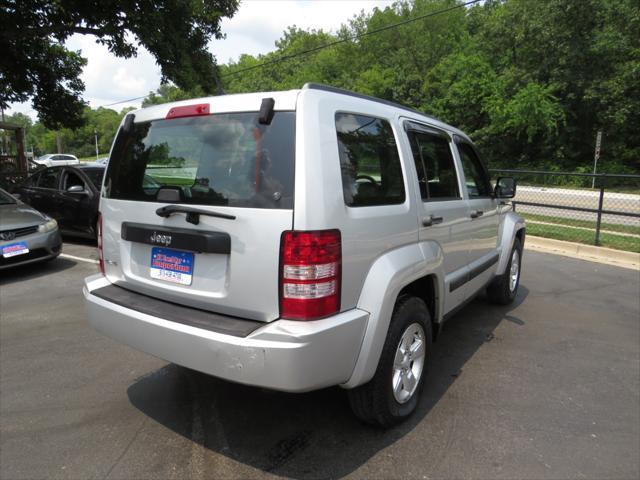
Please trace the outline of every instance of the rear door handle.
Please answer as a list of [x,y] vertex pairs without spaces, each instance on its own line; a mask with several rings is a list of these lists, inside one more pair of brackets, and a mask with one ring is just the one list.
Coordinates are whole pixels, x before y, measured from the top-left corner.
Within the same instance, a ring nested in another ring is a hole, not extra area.
[[480,210],[475,210],[477,211],[472,211],[470,215],[471,218],[477,218],[483,215],[484,212]]
[[428,227],[433,225],[442,223],[443,221],[443,217],[437,217],[433,215],[428,216],[430,217],[423,218],[422,223],[423,227]]

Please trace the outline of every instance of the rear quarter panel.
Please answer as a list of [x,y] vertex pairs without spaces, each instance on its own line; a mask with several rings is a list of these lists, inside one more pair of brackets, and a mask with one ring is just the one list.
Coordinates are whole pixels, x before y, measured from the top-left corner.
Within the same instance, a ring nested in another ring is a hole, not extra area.
[[418,242],[417,213],[414,199],[414,182],[409,181],[413,174],[405,152],[399,151],[404,179],[405,201],[401,204],[351,208],[346,206],[344,199],[335,121],[335,113],[340,112],[354,113],[385,119],[392,125],[398,149],[401,145],[400,136],[404,134],[400,129],[396,110],[388,106],[345,95],[332,95],[312,90],[302,90],[298,97],[295,187],[294,229],[305,230],[340,229],[342,237],[342,288],[341,311],[356,307],[366,277],[376,260],[387,252]]

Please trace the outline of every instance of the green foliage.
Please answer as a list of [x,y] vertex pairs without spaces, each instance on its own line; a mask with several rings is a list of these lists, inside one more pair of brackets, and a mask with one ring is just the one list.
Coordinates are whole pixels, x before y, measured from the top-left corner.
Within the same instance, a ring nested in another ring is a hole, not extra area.
[[[492,166],[565,170],[588,170],[592,164],[596,130],[605,130],[600,167],[602,171],[639,173],[640,167],[640,10],[637,0],[488,0],[469,9],[461,8],[369,35],[371,31],[460,4],[462,0],[400,0],[390,7],[354,17],[335,34],[292,27],[285,31],[274,52],[258,56],[242,55],[238,61],[220,67],[225,90],[231,93],[298,88],[306,82],[320,82],[399,102],[434,115],[468,132],[478,143]],[[289,56],[341,40],[345,40],[331,47],[293,58]],[[250,69],[264,63],[269,66]]]
[[0,13],[0,107],[7,109],[9,102],[23,102],[31,98],[42,122],[49,128],[79,128],[83,122],[84,103],[81,98],[85,86],[79,77],[86,62],[79,52],[69,51],[63,44],[73,34],[92,35],[118,57],[129,58],[137,54],[137,45],[143,45],[155,58],[162,71],[163,80],[170,80],[186,90],[199,88],[210,94],[216,90],[217,69],[215,59],[206,46],[211,38],[219,39],[223,37],[220,27],[221,18],[233,16],[238,7],[239,0],[141,0],[134,2],[114,2],[98,0],[58,0],[54,2],[42,0],[24,0],[18,1],[2,2]]
[[[320,82],[403,103],[436,116],[472,135],[492,167],[584,171],[591,170],[596,132],[604,130],[599,170],[614,173],[640,173],[640,6],[636,0],[488,0],[471,8],[460,8],[373,33],[379,29],[461,4],[463,0],[399,0],[393,6],[354,16],[335,33],[289,27],[276,44],[276,50],[262,56],[241,55],[237,61],[219,67],[225,93],[283,90],[301,87],[305,82]],[[175,83],[165,83],[144,101],[144,106],[197,97],[213,92],[215,84],[185,81],[165,75]],[[76,150],[91,153],[93,126],[74,132],[61,130],[62,139]],[[55,150],[55,134],[36,122],[28,135],[43,153]],[[84,118],[98,124],[85,109]],[[163,19],[163,25],[170,27],[171,19]]]
[[100,156],[107,156],[118,127],[123,117],[130,109],[124,109],[119,113],[111,109],[101,108],[93,110],[85,106],[82,113],[83,126],[72,130],[65,128],[57,130],[48,130],[42,122],[33,123],[28,116],[18,113],[6,117],[6,122],[19,124],[25,126],[25,149],[29,152],[33,150],[36,157],[44,154],[57,152],[57,136],[60,136],[63,152],[73,154],[80,158],[85,157],[91,157],[95,159],[95,141],[97,137]]
[[186,91],[177,87],[177,86],[167,83],[162,83],[156,92],[152,92],[142,101],[142,107],[144,107],[182,100],[199,97],[205,95],[202,89],[198,87],[195,88],[190,91]]

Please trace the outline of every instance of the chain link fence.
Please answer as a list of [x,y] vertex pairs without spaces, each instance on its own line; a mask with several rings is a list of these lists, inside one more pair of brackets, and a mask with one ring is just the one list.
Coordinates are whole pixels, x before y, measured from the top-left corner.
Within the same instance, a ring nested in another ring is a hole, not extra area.
[[527,220],[527,233],[531,235],[601,246],[627,251],[640,252],[640,175],[598,174],[518,170],[492,170],[494,176],[511,176],[517,179],[517,194],[513,201],[514,209]]

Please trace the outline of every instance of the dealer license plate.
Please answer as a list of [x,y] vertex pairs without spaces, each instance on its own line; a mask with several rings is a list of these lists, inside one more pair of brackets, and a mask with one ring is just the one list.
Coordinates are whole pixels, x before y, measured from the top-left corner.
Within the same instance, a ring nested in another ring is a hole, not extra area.
[[30,253],[26,243],[22,242],[18,242],[20,243],[15,243],[7,245],[0,247],[2,256],[5,258],[8,258],[20,255]]
[[194,265],[194,253],[158,247],[153,247],[151,254],[150,276],[155,279],[186,285],[191,285]]

